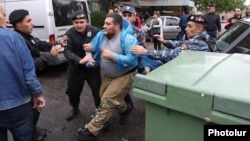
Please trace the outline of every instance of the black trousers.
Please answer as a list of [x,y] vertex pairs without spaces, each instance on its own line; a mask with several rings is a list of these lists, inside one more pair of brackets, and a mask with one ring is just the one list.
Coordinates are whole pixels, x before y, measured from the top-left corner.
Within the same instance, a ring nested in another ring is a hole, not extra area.
[[33,124],[35,128],[36,126],[40,115],[40,111],[39,113],[37,109],[33,109],[33,118],[34,116]]
[[161,45],[160,40],[159,42],[157,38],[153,38],[154,49],[156,50],[160,50],[161,49]]
[[70,72],[68,78],[68,86],[66,92],[69,98],[69,102],[72,107],[74,108],[78,108],[79,106],[80,101],[80,97],[82,90],[84,86],[85,81],[87,82],[90,87],[92,94],[92,95],[94,99],[95,106],[97,109],[100,104],[100,98],[99,94],[101,82],[101,76],[100,71],[86,72],[80,71],[76,71],[74,72]]

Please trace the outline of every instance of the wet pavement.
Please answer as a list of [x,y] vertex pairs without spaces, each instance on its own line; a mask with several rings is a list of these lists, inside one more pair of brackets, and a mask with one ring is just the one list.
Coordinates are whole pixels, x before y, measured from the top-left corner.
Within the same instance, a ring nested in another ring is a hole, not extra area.
[[[76,132],[78,128],[82,127],[89,122],[95,113],[94,101],[92,97],[90,89],[86,82],[81,95],[80,108],[80,114],[76,118],[71,121],[65,121],[65,115],[71,110],[71,106],[69,104],[67,95],[65,94],[67,79],[67,64],[63,64],[58,66],[49,67],[40,73],[38,76],[43,88],[44,95],[46,99],[46,107],[42,111],[38,122],[38,126],[45,129],[47,132],[47,136],[43,141],[76,141]],[[119,124],[119,114],[115,113],[110,120],[109,125],[110,125],[107,131],[102,131],[98,136],[98,141],[144,141],[145,139],[144,135],[145,131],[145,102],[132,96],[134,104],[134,108],[129,118],[127,123],[123,125]],[[152,43],[147,42],[150,49],[152,47]],[[10,134],[10,141],[13,140]]]
[[[65,121],[65,115],[72,109],[69,105],[68,98],[65,94],[67,75],[67,64],[63,65],[49,68],[39,75],[39,79],[43,87],[44,93],[47,101],[47,105],[45,109],[41,112],[39,123],[38,121],[38,126],[47,129],[47,136],[44,141],[76,141],[76,130],[80,127],[84,127],[85,124],[90,121],[95,112],[94,102],[92,98],[89,86],[85,84],[81,97],[80,109],[81,113],[77,117],[71,121]],[[119,125],[119,114],[117,113],[114,114],[110,121],[110,125],[109,130],[105,132],[101,132],[98,136],[98,141],[144,141],[145,117],[144,102],[138,99],[134,98],[133,99],[135,107],[130,116],[128,122],[124,125]]]

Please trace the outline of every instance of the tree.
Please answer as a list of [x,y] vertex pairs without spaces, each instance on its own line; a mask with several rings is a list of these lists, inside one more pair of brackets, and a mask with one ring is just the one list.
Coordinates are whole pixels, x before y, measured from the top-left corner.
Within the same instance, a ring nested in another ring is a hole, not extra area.
[[196,6],[198,11],[207,12],[208,10],[208,6],[211,4],[215,4],[216,6],[216,11],[219,13],[224,11],[227,12],[233,11],[235,7],[239,7],[243,9],[247,7],[244,4],[246,0],[192,0],[195,2],[195,6]]
[[91,15],[91,25],[92,25],[100,29],[102,29],[104,22],[107,12],[101,11],[92,11],[90,17]]

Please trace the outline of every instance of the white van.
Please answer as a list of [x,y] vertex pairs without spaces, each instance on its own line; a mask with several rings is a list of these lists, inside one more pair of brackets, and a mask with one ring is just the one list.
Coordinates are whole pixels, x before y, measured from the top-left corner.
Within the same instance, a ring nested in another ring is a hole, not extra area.
[[[34,24],[34,28],[32,34],[35,37],[39,38],[39,39],[48,41],[52,42],[59,41],[68,29],[72,27],[71,16],[74,12],[75,11],[82,9],[87,15],[89,20],[89,23],[91,23],[89,10],[87,0],[0,0],[0,4],[5,8],[7,16],[14,10],[19,9],[24,9],[28,10]],[[66,62],[66,58],[64,56],[62,52],[57,56],[59,57],[55,61],[50,63],[50,65],[57,65]],[[8,24],[7,27],[12,28],[12,25]]]

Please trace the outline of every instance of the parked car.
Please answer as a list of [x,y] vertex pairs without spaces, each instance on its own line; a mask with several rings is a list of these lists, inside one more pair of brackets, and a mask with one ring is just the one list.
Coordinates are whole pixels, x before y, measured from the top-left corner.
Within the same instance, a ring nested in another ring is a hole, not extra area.
[[244,18],[238,22],[234,24],[227,30],[222,34],[216,38],[216,45],[218,49],[218,52],[227,53],[237,53],[250,54],[250,18]]
[[[162,20],[163,30],[163,35],[164,39],[173,39],[175,40],[181,29],[179,26],[180,17],[179,19],[179,17],[171,16],[160,16]],[[151,38],[148,34],[147,32],[149,27],[152,25],[153,17],[148,18],[143,24],[142,29],[145,32],[146,36],[146,40],[151,40]]]

